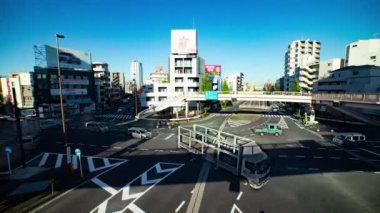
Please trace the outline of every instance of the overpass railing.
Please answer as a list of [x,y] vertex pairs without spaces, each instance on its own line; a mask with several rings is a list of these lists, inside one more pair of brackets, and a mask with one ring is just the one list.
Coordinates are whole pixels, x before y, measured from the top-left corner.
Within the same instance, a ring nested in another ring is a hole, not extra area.
[[[235,94],[240,95],[238,94],[245,95],[280,95],[297,96],[309,96],[313,95],[311,93],[301,92],[295,92],[277,91],[269,92],[264,91],[246,92],[240,91],[236,93],[230,91],[228,92],[219,91],[219,95],[228,94]],[[204,94],[204,92],[199,92],[195,93],[192,93],[192,95],[195,95]]]
[[324,101],[322,100],[335,101],[354,102],[380,104],[380,93],[369,94],[359,93],[313,93],[312,95],[312,99],[315,100],[319,100]]

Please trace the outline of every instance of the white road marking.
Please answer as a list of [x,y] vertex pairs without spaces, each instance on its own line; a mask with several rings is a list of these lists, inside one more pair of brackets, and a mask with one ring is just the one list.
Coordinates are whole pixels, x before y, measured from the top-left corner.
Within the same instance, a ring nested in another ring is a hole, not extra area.
[[196,184],[194,189],[194,193],[192,195],[187,209],[186,212],[199,212],[200,207],[207,179],[210,167],[210,163],[204,161]]
[[380,154],[377,153],[363,148],[361,148],[359,149],[372,154],[380,157]]
[[231,213],[235,213],[237,211],[239,213],[244,213],[236,206],[238,205],[234,204],[230,212]]
[[178,212],[185,203],[185,201],[182,201],[178,207],[176,208],[175,212]]
[[73,167],[74,170],[78,168],[78,164],[77,159],[78,159],[76,155],[72,155],[72,159]]
[[112,147],[115,149],[121,149],[121,147],[117,146]]
[[288,157],[288,155],[279,155],[279,157]]
[[330,159],[337,159],[335,160],[340,159],[342,158],[339,157],[330,157]]
[[117,192],[118,191],[107,184],[96,177],[95,177],[91,179],[91,181],[99,186],[103,189],[108,192],[112,195],[116,194]]
[[243,193],[242,190],[237,197],[237,200],[241,200],[240,199]]
[[61,167],[63,156],[63,154],[59,154],[57,157],[56,164],[55,163],[55,168]]
[[189,193],[193,194],[194,190],[194,189]]
[[168,140],[170,138],[175,134],[173,133],[172,132],[169,136],[165,137],[164,141],[165,140]]
[[324,157],[320,156],[313,156],[314,159],[322,159]]
[[49,155],[49,153],[44,153],[43,157],[42,157],[41,161],[40,161],[38,166],[40,167],[44,165],[45,165],[46,162]]
[[380,174],[380,172],[373,172],[376,174]]
[[164,150],[153,150],[156,152],[164,152]]
[[305,156],[296,156],[296,158],[305,158]]

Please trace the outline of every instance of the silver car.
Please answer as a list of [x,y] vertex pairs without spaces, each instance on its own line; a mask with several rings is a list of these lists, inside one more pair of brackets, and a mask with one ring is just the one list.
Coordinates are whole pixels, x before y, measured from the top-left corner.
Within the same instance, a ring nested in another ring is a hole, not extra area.
[[152,133],[143,128],[137,127],[132,127],[128,129],[128,132],[133,136],[131,137],[142,139],[147,139],[152,138]]

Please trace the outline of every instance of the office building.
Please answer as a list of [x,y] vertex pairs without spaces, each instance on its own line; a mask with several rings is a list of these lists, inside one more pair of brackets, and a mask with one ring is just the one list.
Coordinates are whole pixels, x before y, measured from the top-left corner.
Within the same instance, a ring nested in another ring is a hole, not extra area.
[[340,69],[332,71],[328,78],[321,79],[314,83],[313,90],[314,92],[337,93],[380,93],[380,66],[368,65],[364,65],[362,66],[352,66],[344,67]]
[[309,40],[297,40],[292,42],[288,47],[285,57],[284,80],[284,87],[283,85],[285,91],[291,91],[293,85],[296,80],[302,85],[301,89],[305,91],[309,91],[312,87],[312,83],[318,78],[318,66],[320,59],[320,51],[321,45],[319,41],[313,41]]
[[[67,115],[74,115],[83,112],[87,112],[95,110],[94,95],[94,75],[91,66],[91,59],[90,54],[82,51],[60,48],[60,55],[59,59],[60,63],[62,81],[62,91],[64,108]],[[57,60],[57,49],[54,47],[46,45],[34,46],[36,61],[33,75],[35,104],[40,117],[59,117],[61,112],[60,105],[60,96]]]
[[107,108],[110,104],[110,86],[111,88],[110,81],[110,72],[108,68],[108,64],[104,62],[92,62],[92,67],[94,75],[95,87],[94,91],[95,95],[95,102],[98,109],[103,109]]
[[135,83],[136,87],[136,88],[139,92],[143,86],[143,70],[142,63],[137,60],[133,60],[131,63],[131,81]]
[[360,40],[350,43],[346,48],[346,60],[345,62],[346,66],[354,66],[371,65],[380,66],[380,39],[369,39],[367,40]]
[[331,59],[322,61],[321,60],[319,66],[318,79],[321,79],[329,77],[331,72],[333,71],[341,68],[344,67],[344,59],[338,58],[333,58],[335,59]]

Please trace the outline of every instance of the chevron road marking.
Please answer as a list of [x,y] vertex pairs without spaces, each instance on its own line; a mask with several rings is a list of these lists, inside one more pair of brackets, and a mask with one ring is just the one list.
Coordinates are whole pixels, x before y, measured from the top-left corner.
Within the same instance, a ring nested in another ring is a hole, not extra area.
[[108,192],[112,195],[116,194],[117,192],[117,190],[116,190],[96,177],[95,177],[91,179],[91,181],[99,186],[103,189]]
[[[117,212],[123,212],[128,209],[133,212],[140,213],[145,212],[137,206],[136,206],[135,202],[148,191],[161,181],[180,168],[185,164],[173,163],[159,162],[144,172],[108,198],[99,205],[92,210],[91,213],[96,212],[101,213],[105,213],[108,208],[112,208],[114,205],[108,205],[111,201],[111,199],[116,198],[116,199],[121,198],[121,202],[126,201],[126,206],[122,209]],[[135,193],[131,193],[131,187],[140,187],[142,186],[147,186],[148,188],[141,192]],[[151,174],[154,169],[156,174],[165,174],[164,176],[159,178],[153,179],[148,179],[148,174]],[[176,167],[166,168],[168,169],[162,169],[162,165],[172,165]],[[113,211],[113,209],[109,209],[108,211]],[[131,200],[128,204],[127,200]],[[119,196],[121,193],[121,197]]]
[[237,206],[235,203],[232,208],[230,213],[235,213],[236,212],[243,213]]

